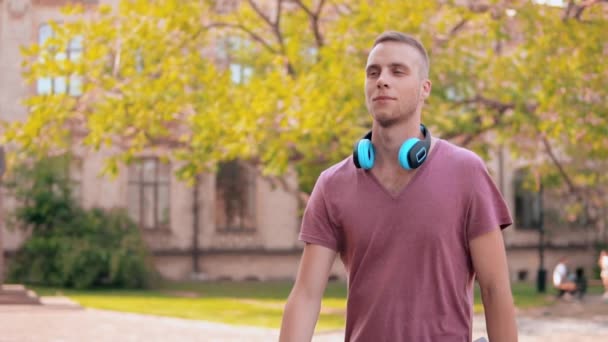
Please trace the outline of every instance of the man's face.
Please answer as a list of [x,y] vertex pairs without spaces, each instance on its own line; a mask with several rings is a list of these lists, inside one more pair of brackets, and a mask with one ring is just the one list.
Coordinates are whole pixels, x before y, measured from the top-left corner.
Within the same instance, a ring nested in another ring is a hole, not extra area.
[[384,127],[388,127],[401,121],[409,119],[419,109],[430,92],[431,84],[425,77],[421,77],[422,57],[416,49],[404,43],[388,41],[380,43],[373,48],[368,57],[366,72],[365,91],[367,108],[374,120]]

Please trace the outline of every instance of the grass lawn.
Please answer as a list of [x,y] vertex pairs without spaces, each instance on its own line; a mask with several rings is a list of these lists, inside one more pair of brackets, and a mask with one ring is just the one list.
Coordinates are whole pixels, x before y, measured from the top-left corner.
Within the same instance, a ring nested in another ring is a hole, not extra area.
[[[293,283],[286,282],[205,282],[203,283],[164,283],[158,289],[146,290],[122,290],[112,289],[78,290],[37,287],[30,287],[41,296],[64,295],[86,307],[119,311],[203,320],[233,324],[276,328],[280,326],[285,301]],[[318,331],[342,328],[345,322],[344,315],[346,292],[344,283],[333,282],[328,284],[319,321],[316,327]]]
[[[65,295],[86,307],[102,309],[212,321],[234,324],[276,328],[280,326],[283,307],[292,285],[290,282],[217,282],[191,283],[164,283],[158,289],[148,290],[127,290],[101,289],[84,291],[50,288],[32,287],[40,296]],[[329,282],[322,304],[321,314],[317,326],[317,331],[336,329],[343,329],[345,323],[344,314],[346,299],[346,291],[345,284],[341,282]],[[549,286],[547,294],[538,294],[533,284],[512,284],[515,303],[518,308],[528,308],[551,305],[551,290]],[[476,287],[474,312],[483,312],[478,289]],[[590,288],[592,294],[602,290]]]

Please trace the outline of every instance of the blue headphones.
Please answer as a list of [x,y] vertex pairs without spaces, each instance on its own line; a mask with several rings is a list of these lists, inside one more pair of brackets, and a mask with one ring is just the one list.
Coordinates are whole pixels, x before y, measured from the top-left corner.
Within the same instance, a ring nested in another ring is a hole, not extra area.
[[[404,169],[409,170],[415,169],[424,163],[431,145],[431,134],[423,124],[421,124],[420,129],[424,137],[423,141],[417,138],[410,138],[403,143],[400,148],[398,158],[399,163]],[[372,137],[372,132],[370,131],[361,139],[355,144],[353,152],[353,161],[356,167],[368,170],[372,168],[374,164],[375,154],[374,148],[371,141]]]

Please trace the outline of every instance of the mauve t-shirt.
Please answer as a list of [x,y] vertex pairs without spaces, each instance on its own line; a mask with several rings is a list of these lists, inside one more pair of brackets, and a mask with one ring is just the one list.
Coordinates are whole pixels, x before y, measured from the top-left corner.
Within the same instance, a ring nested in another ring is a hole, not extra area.
[[314,188],[304,214],[300,235],[302,241],[327,247],[339,253],[348,274],[348,292],[345,340],[361,342],[373,341],[460,342],[471,340],[471,322],[473,298],[474,271],[469,249],[469,241],[484,233],[509,226],[512,222],[508,208],[481,159],[471,151],[456,146],[444,140],[437,139],[427,161],[419,168],[410,181],[398,195],[391,195],[370,171],[355,168],[350,157],[322,172]]

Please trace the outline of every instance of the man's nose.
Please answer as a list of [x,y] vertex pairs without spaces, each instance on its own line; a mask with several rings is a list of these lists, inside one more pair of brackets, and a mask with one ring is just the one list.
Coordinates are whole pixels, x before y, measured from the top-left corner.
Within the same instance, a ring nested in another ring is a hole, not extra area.
[[378,77],[377,82],[377,88],[379,89],[384,88],[388,88],[388,84],[385,80],[383,75],[382,74]]

